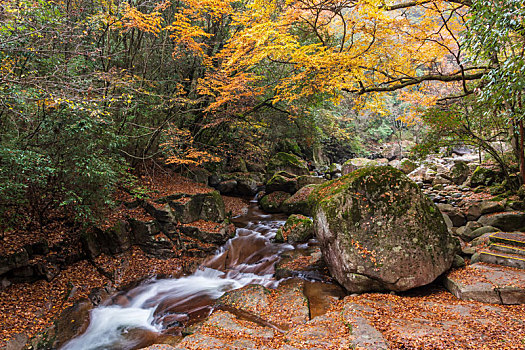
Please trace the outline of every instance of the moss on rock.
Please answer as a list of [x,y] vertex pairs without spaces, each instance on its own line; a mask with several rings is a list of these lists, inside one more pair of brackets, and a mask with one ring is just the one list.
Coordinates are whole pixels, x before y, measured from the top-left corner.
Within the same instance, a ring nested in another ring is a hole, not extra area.
[[276,172],[281,171],[285,171],[292,174],[297,175],[308,175],[309,172],[306,161],[303,160],[297,156],[288,153],[280,152],[271,158],[266,167],[267,175],[268,179],[272,177]]
[[402,172],[391,167],[365,167],[337,179],[318,186],[308,197],[310,204],[314,209],[316,234],[321,242],[321,247],[334,277],[350,291],[359,292],[367,290],[376,290],[377,286],[370,285],[370,289],[347,278],[351,274],[358,274],[367,277],[361,280],[381,281],[381,289],[404,290],[429,283],[451,266],[456,247],[448,232],[442,216],[433,203],[424,196],[418,186],[408,178]]
[[264,196],[261,200],[259,204],[261,208],[265,211],[269,213],[273,213],[282,212],[281,206],[284,201],[291,197],[290,193],[279,191],[277,191]]

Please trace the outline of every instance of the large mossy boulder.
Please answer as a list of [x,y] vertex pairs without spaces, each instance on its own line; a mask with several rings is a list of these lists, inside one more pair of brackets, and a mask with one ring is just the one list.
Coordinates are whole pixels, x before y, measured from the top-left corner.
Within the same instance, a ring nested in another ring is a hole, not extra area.
[[314,202],[314,225],[316,234],[321,244],[321,250],[332,274],[349,292],[359,292],[385,290],[403,291],[430,283],[451,267],[458,244],[449,234],[443,218],[437,207],[421,192],[420,188],[400,171],[390,167],[367,167],[321,185],[308,198]]
[[267,179],[270,179],[276,172],[283,171],[297,176],[309,174],[309,170],[306,162],[297,156],[289,153],[279,152],[270,159],[266,167]]

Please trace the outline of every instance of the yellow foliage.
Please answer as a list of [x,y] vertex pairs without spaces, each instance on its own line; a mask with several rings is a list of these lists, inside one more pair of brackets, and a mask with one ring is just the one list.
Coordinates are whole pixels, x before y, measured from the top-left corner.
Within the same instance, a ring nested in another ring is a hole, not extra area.
[[[282,100],[292,103],[298,99],[320,93],[331,95],[336,103],[342,90],[358,92],[366,88],[422,75],[436,67],[445,56],[458,49],[453,33],[457,33],[463,29],[462,17],[448,3],[436,0],[416,10],[388,11],[384,10],[384,0],[254,0],[247,11],[234,15],[235,25],[242,29],[234,35],[217,58],[222,64],[217,71],[209,73],[206,79],[201,82],[201,93],[215,97],[211,110],[236,101],[239,97],[249,94],[253,97],[262,94],[265,88],[273,89],[275,96],[273,103]],[[288,69],[288,74],[266,86],[259,85],[266,78],[257,74],[256,66],[279,62]],[[372,98],[372,106],[381,113],[381,104]]]

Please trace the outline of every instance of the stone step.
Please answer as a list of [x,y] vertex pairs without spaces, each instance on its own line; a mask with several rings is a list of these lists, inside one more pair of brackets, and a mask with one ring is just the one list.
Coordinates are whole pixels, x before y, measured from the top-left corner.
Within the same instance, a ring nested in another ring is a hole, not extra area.
[[490,265],[482,263],[475,263],[463,269],[450,271],[445,279],[444,283],[447,289],[458,298],[464,300],[474,300],[487,303],[502,304],[525,304],[525,270],[515,269],[503,266]]
[[482,262],[522,269],[525,269],[525,260],[524,256],[505,253],[494,252],[489,250],[481,250],[479,254],[478,258],[472,260],[478,260],[475,262]]
[[515,255],[524,257],[525,259],[525,248],[523,248],[502,244],[498,243],[494,243],[489,246],[489,250],[495,253],[503,253]]
[[509,246],[524,247],[525,249],[525,233],[517,232],[497,232],[490,236],[490,241],[494,243],[502,243]]

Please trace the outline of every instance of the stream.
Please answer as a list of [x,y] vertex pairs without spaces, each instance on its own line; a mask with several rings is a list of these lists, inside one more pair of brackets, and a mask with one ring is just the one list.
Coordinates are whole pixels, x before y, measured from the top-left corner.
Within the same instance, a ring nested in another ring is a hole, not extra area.
[[259,209],[256,200],[251,200],[247,214],[233,219],[237,228],[235,237],[231,239],[212,256],[206,259],[192,275],[175,279],[161,279],[151,280],[125,292],[121,292],[102,305],[92,310],[90,314],[90,324],[84,333],[66,343],[61,349],[66,350],[137,349],[150,345],[168,334],[180,334],[184,328],[205,318],[211,313],[216,300],[228,291],[240,288],[250,284],[258,284],[275,289],[279,283],[274,277],[274,265],[283,253],[297,248],[289,244],[279,244],[271,242],[279,227],[284,224],[286,217],[280,214],[266,214]]

